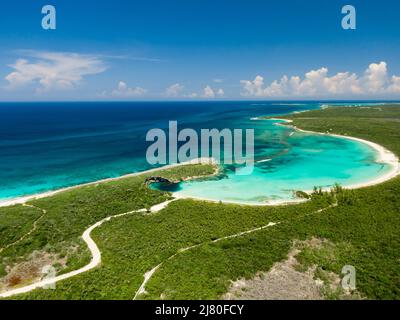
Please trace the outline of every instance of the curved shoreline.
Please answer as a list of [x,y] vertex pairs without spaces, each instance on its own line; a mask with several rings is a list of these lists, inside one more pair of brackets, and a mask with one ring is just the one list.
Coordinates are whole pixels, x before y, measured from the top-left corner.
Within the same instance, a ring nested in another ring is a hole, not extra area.
[[[312,134],[330,136],[338,138],[342,138],[359,142],[367,145],[375,150],[378,155],[376,162],[390,165],[391,170],[383,175],[371,180],[361,183],[356,183],[344,186],[343,187],[347,189],[357,189],[376,185],[385,182],[394,178],[400,174],[400,165],[399,158],[392,152],[379,144],[360,138],[329,133],[317,132],[301,129],[293,125],[290,125],[295,131]],[[210,164],[215,165],[218,163],[212,158],[198,158],[187,162],[171,164],[143,171],[132,173],[112,178],[108,178],[81,184],[41,193],[4,200],[0,200],[0,207],[4,207],[19,204],[24,204],[29,201],[52,196],[59,193],[83,187],[111,181],[116,181],[122,179],[174,168],[185,165],[192,164]],[[296,199],[272,200],[261,203],[253,203],[237,201],[218,200],[180,194],[179,191],[172,194],[177,199],[191,199],[216,203],[223,202],[221,203],[251,206],[264,206],[287,205],[300,203],[306,201],[306,199]],[[281,118],[261,118],[257,117],[250,120],[276,120],[292,124],[293,120]],[[301,190],[308,193],[312,192],[312,190]],[[329,190],[329,186],[322,189]],[[277,122],[276,125],[283,125]]]
[[304,199],[300,198],[280,200],[272,200],[265,202],[254,203],[237,201],[233,200],[229,201],[225,200],[218,200],[200,197],[196,196],[192,196],[181,194],[180,194],[178,190],[177,192],[173,193],[173,197],[178,200],[181,199],[191,199],[193,200],[204,201],[212,203],[219,203],[235,205],[246,206],[251,206],[255,207],[262,206],[271,206],[288,205],[292,205],[302,203],[307,201],[310,199]]
[[197,158],[190,161],[162,166],[160,167],[138,172],[127,174],[117,177],[112,178],[108,178],[86,183],[71,186],[41,193],[24,196],[8,199],[0,200],[0,207],[4,207],[19,204],[24,204],[29,201],[49,197],[55,195],[62,192],[77,189],[83,187],[94,185],[107,182],[116,181],[123,179],[137,176],[141,175],[174,168],[181,166],[193,164],[205,164],[216,165],[215,159],[211,158]]
[[[364,182],[351,184],[343,186],[346,189],[357,189],[377,185],[392,179],[399,175],[400,175],[400,164],[399,159],[393,152],[378,144],[367,140],[355,137],[329,133],[317,132],[301,129],[293,125],[290,125],[295,131],[312,134],[330,136],[338,138],[342,138],[359,142],[367,145],[376,151],[378,156],[375,162],[390,165],[391,170],[383,175],[371,180]],[[269,206],[288,205],[292,205],[308,201],[308,199],[294,198],[296,199],[272,200],[262,203],[252,203],[236,201],[218,200],[210,199],[194,196],[188,196],[179,193],[179,191],[173,194],[176,199],[190,199],[203,201],[207,201],[213,203],[221,203],[251,206]],[[293,120],[281,118],[261,118],[257,117],[250,119],[259,121],[264,120],[281,121],[292,124]],[[312,193],[313,190],[301,190],[307,193]],[[328,190],[332,187],[325,187],[321,190]],[[278,125],[282,124],[276,123]]]
[[[378,156],[375,162],[389,165],[391,168],[391,170],[383,175],[369,181],[361,183],[355,183],[343,187],[349,189],[356,189],[365,187],[372,186],[385,182],[394,178],[400,174],[400,164],[398,156],[391,151],[380,145],[374,142],[360,138],[330,133],[317,132],[308,130],[301,129],[293,125],[290,125],[293,129],[299,132],[329,136],[338,138],[342,138],[359,142],[367,145],[376,151]],[[264,120],[276,120],[283,121],[287,123],[293,123],[293,120],[286,119],[280,118],[270,118]]]

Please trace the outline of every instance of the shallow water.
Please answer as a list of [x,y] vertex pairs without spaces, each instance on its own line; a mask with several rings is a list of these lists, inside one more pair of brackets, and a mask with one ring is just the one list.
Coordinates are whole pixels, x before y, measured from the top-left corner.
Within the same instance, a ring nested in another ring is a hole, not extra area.
[[272,201],[285,201],[295,199],[294,191],[299,190],[308,191],[312,190],[314,186],[326,188],[338,183],[344,186],[367,182],[386,173],[391,169],[389,165],[376,162],[377,154],[375,150],[368,145],[352,140],[309,133],[297,132],[290,128],[272,125],[276,121],[267,121],[268,125],[268,136],[272,135],[277,146],[262,149],[264,159],[258,160],[251,175],[238,175],[232,170],[228,171],[225,177],[218,180],[184,182],[174,188],[177,193],[184,196],[203,198],[213,200],[254,204]]
[[153,168],[145,159],[146,149],[150,144],[145,141],[146,132],[152,128],[168,129],[168,121],[177,120],[179,129],[192,128],[196,130],[216,128],[255,128],[256,142],[255,157],[258,162],[252,176],[235,176],[229,167],[225,165],[226,177],[217,181],[189,182],[177,186],[181,193],[218,200],[227,200],[254,203],[276,198],[281,199],[292,198],[291,189],[309,189],[316,185],[329,185],[335,182],[350,184],[366,181],[382,174],[388,167],[374,163],[375,152],[367,146],[354,141],[297,133],[292,134],[292,129],[273,125],[272,121],[252,121],[251,118],[266,115],[276,116],[289,113],[319,108],[325,102],[255,102],[237,101],[233,102],[184,102],[88,103],[0,103],[0,199],[12,198],[24,195],[34,194]]

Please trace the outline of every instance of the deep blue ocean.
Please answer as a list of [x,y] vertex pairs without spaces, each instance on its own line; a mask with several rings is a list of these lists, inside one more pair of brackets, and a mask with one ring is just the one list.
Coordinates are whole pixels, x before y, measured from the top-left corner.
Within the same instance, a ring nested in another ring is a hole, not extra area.
[[179,129],[190,128],[198,130],[202,128],[255,128],[259,154],[270,148],[277,150],[281,141],[272,139],[262,141],[262,137],[267,125],[261,121],[255,122],[251,118],[266,115],[279,115],[293,112],[319,108],[325,102],[256,102],[237,101],[233,102],[91,102],[57,103],[0,103],[0,199],[11,198],[23,195],[33,194],[110,177],[116,177],[128,173],[146,170],[151,167],[145,160],[146,150],[150,143],[145,141],[146,132],[152,128],[168,129],[168,121],[177,120]]

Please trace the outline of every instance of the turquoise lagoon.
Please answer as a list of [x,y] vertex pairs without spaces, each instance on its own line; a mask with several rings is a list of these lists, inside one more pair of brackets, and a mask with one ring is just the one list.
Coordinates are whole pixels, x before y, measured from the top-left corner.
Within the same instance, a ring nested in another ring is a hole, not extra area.
[[[167,188],[182,195],[217,200],[258,204],[273,200],[289,200],[293,198],[293,190],[309,190],[316,186],[328,187],[337,182],[345,186],[370,181],[390,170],[387,165],[376,163],[376,152],[368,146],[355,141],[320,135],[296,132],[290,127],[278,126],[272,121],[250,119],[262,116],[275,116],[323,107],[328,102],[318,101],[305,102],[257,101],[184,102],[134,102],[0,103],[0,200],[35,194],[154,168],[146,162],[146,149],[151,143],[146,141],[145,137],[148,130],[154,128],[168,129],[168,121],[178,120],[178,129],[191,128],[196,130],[218,128],[245,129],[250,128],[255,130],[255,167],[253,173],[247,176],[235,175],[235,167],[223,164],[223,175],[203,181],[184,182]],[[359,102],[337,101],[337,105],[356,104]]]
[[[254,170],[250,175],[239,175],[227,166],[221,165],[225,174],[216,179],[183,182],[173,188],[177,195],[219,201],[249,204],[276,203],[295,200],[294,190],[310,191],[315,187],[330,188],[336,183],[345,186],[368,182],[388,172],[391,168],[389,164],[376,163],[377,151],[368,145],[360,142],[343,138],[297,131],[289,126],[277,126],[277,120],[261,120],[266,123],[264,134],[258,136],[256,143],[261,144],[271,142],[266,148],[257,148]],[[271,146],[275,143],[275,148]]]

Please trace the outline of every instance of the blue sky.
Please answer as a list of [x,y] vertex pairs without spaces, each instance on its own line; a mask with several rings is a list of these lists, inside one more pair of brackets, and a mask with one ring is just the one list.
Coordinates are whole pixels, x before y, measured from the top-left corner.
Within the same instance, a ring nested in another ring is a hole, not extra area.
[[[273,1],[203,0],[135,1],[121,0],[105,1],[48,0],[44,1],[15,0],[2,1],[0,15],[0,101],[19,100],[125,100],[206,99],[399,99],[400,95],[400,21],[397,16],[400,11],[400,1],[391,0],[370,1],[302,0]],[[47,4],[54,5],[57,11],[57,30],[45,30],[41,28],[41,7]],[[341,26],[341,9],[347,3],[357,8],[357,30],[343,30]]]

